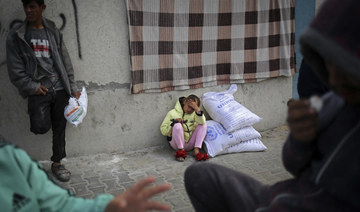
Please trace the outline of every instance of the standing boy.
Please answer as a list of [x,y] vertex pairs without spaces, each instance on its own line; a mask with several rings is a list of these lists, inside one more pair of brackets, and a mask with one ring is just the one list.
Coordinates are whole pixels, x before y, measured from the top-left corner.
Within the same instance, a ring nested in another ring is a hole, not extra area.
[[53,144],[52,148],[53,152],[51,159],[53,161],[51,169],[56,178],[61,181],[69,181],[71,173],[59,162],[66,156],[65,145],[65,136],[66,120],[63,115],[65,106],[66,106],[71,95],[78,99],[80,94],[75,85],[73,68],[66,47],[65,47],[62,35],[53,22],[41,16],[46,7],[44,0],[22,0],[23,5],[26,18],[24,22],[12,28],[8,36],[6,45],[7,51],[7,59],[8,71],[11,82],[17,87],[22,97],[28,97],[28,112],[30,119],[30,131],[36,134],[42,134],[47,133],[51,126],[53,133]]

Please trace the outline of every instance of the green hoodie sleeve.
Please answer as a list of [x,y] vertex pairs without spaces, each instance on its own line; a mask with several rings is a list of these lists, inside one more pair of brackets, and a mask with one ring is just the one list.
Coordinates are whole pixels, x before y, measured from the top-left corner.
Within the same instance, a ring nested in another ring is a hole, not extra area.
[[113,199],[113,196],[108,194],[103,194],[98,196],[94,199],[85,199],[74,196],[66,190],[56,185],[48,178],[46,173],[41,168],[39,164],[31,159],[24,151],[11,145],[7,145],[0,148],[0,174],[2,177],[2,181],[7,183],[0,184],[0,190],[4,191],[4,196],[7,197],[7,201],[0,197],[0,205],[4,205],[7,208],[19,207],[14,204],[14,195],[21,195],[25,203],[21,207],[19,211],[46,211],[69,212],[84,211],[99,212],[104,210],[109,201]]
[[172,128],[171,123],[172,123],[171,119],[173,119],[173,115],[172,112],[174,111],[169,111],[163,121],[160,127],[160,132],[161,130],[162,135],[166,136],[171,137],[172,133]]
[[197,122],[199,124],[205,124],[206,123],[206,119],[205,116],[203,112],[201,112],[201,115],[199,115],[194,112],[195,114],[195,122]]

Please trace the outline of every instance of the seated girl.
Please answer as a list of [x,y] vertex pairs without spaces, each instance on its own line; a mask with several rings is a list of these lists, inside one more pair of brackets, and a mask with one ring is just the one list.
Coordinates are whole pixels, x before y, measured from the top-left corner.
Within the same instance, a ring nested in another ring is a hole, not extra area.
[[180,97],[175,106],[175,108],[168,112],[162,123],[160,127],[161,133],[165,136],[167,136],[171,146],[176,152],[175,157],[177,161],[183,162],[186,157],[186,151],[190,151],[193,150],[193,156],[198,160],[207,160],[208,158],[207,153],[201,153],[200,150],[206,135],[206,120],[203,111],[200,110],[200,99],[195,95],[191,95],[187,97]]

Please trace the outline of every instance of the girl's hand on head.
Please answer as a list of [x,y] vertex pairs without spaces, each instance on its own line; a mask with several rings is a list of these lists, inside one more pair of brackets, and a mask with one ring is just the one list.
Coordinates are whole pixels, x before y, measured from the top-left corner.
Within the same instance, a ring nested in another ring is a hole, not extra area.
[[196,102],[195,101],[189,100],[189,103],[188,103],[191,108],[195,110],[195,112],[199,112],[200,110]]

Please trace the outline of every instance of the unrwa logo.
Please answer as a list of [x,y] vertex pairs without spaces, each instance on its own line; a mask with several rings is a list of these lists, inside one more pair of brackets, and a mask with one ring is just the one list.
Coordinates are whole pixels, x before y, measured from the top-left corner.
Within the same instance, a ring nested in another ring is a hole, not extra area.
[[233,101],[235,100],[232,99],[228,100],[227,100],[223,102],[219,105],[216,107],[220,109],[221,107],[222,109],[222,107],[227,105]]
[[218,135],[216,131],[213,127],[209,126],[207,128],[206,140],[211,141],[215,140],[216,139]]

